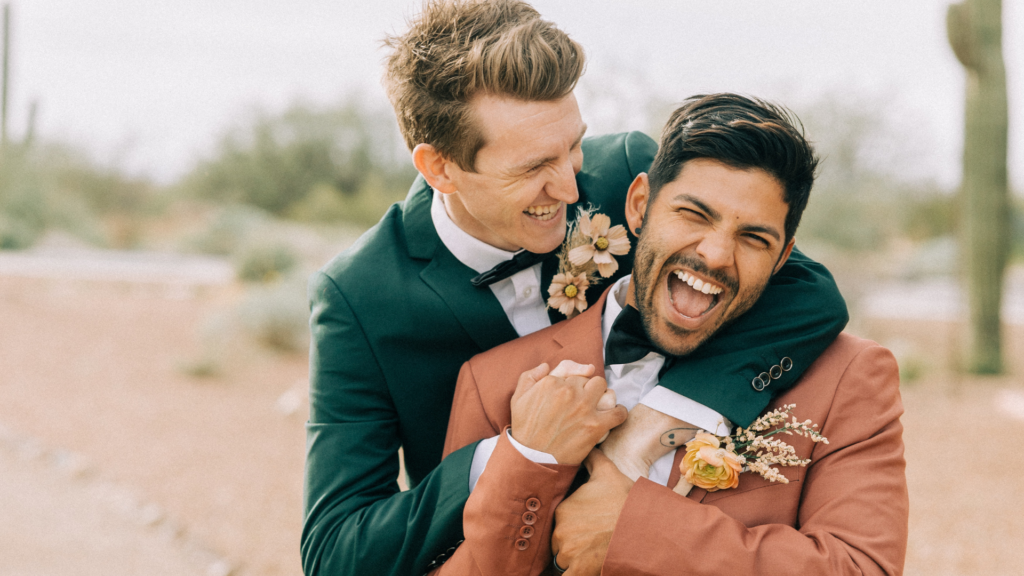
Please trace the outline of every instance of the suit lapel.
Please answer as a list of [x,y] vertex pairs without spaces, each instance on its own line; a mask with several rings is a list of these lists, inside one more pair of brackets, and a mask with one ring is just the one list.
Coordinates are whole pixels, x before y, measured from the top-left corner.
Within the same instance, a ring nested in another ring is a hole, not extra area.
[[447,305],[464,329],[483,351],[517,338],[517,334],[500,304],[489,288],[477,288],[469,282],[477,273],[457,260],[446,248],[440,246],[430,264],[419,275]]
[[414,183],[405,202],[403,217],[407,249],[413,259],[430,261],[420,274],[420,278],[443,300],[464,330],[483,351],[519,337],[490,288],[475,288],[469,281],[478,273],[458,261],[442,243],[434,227],[430,212],[433,192],[419,176]]
[[561,324],[559,329],[553,336],[553,340],[561,346],[547,357],[547,361],[552,368],[563,359],[569,359],[582,364],[593,364],[597,369],[595,373],[603,375],[604,365],[604,359],[602,329],[602,318],[605,300],[609,291],[607,288],[598,300],[578,317]]

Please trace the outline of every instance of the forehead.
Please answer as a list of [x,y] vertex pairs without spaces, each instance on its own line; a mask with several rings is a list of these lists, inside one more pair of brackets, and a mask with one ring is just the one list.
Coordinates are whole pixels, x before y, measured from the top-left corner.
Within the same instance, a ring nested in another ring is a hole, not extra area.
[[477,163],[500,162],[511,165],[527,161],[534,156],[543,157],[557,155],[577,141],[585,127],[574,94],[570,93],[561,99],[550,101],[527,101],[489,94],[478,94],[470,103],[472,120],[482,135],[484,143],[477,155]]
[[655,202],[659,204],[676,206],[698,200],[721,215],[723,221],[731,221],[739,224],[776,226],[781,233],[788,211],[788,205],[785,201],[784,189],[780,181],[763,169],[757,168],[742,169],[733,167],[715,159],[699,158],[685,162],[676,179],[662,187]]

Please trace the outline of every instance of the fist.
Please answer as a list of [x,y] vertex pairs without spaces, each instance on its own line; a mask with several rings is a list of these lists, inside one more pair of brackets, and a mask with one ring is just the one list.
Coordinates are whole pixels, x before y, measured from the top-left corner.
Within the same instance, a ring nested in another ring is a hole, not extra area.
[[592,377],[594,366],[564,361],[552,371],[546,363],[522,374],[511,402],[512,435],[520,443],[533,449],[551,454],[559,464],[579,465],[610,430],[624,421],[627,413],[624,407],[615,404],[614,392],[609,390],[603,377]]

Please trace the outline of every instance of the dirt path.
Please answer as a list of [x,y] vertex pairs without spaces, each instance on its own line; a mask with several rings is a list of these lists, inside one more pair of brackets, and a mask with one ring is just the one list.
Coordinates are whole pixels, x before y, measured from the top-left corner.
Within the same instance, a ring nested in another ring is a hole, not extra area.
[[201,379],[188,376],[179,369],[181,363],[197,354],[197,329],[208,316],[219,312],[236,298],[228,291],[187,298],[121,284],[66,284],[35,280],[0,279],[0,422],[21,433],[51,445],[88,456],[104,479],[139,492],[145,500],[155,502],[192,537],[228,559],[238,574],[300,575],[298,547],[301,522],[301,482],[304,453],[304,406],[287,416],[277,408],[282,395],[306,385],[307,363],[304,355],[280,356],[266,352],[235,359],[222,378]]
[[161,576],[210,575],[225,572],[226,564],[187,541],[169,523],[163,523],[159,509],[154,507],[138,507],[131,494],[116,486],[91,478],[88,470],[68,454],[48,452],[35,440],[15,437],[8,432],[0,442],[0,508],[3,512],[3,520],[0,524],[0,572],[6,576],[52,576],[56,575],[103,576],[114,574]]

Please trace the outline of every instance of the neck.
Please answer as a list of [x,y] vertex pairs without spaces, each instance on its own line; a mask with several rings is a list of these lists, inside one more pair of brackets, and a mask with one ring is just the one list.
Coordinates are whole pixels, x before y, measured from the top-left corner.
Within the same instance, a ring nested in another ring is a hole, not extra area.
[[514,253],[523,247],[513,245],[503,240],[488,229],[467,211],[459,195],[459,191],[451,193],[442,193],[442,198],[447,215],[459,228],[478,240],[496,248]]

